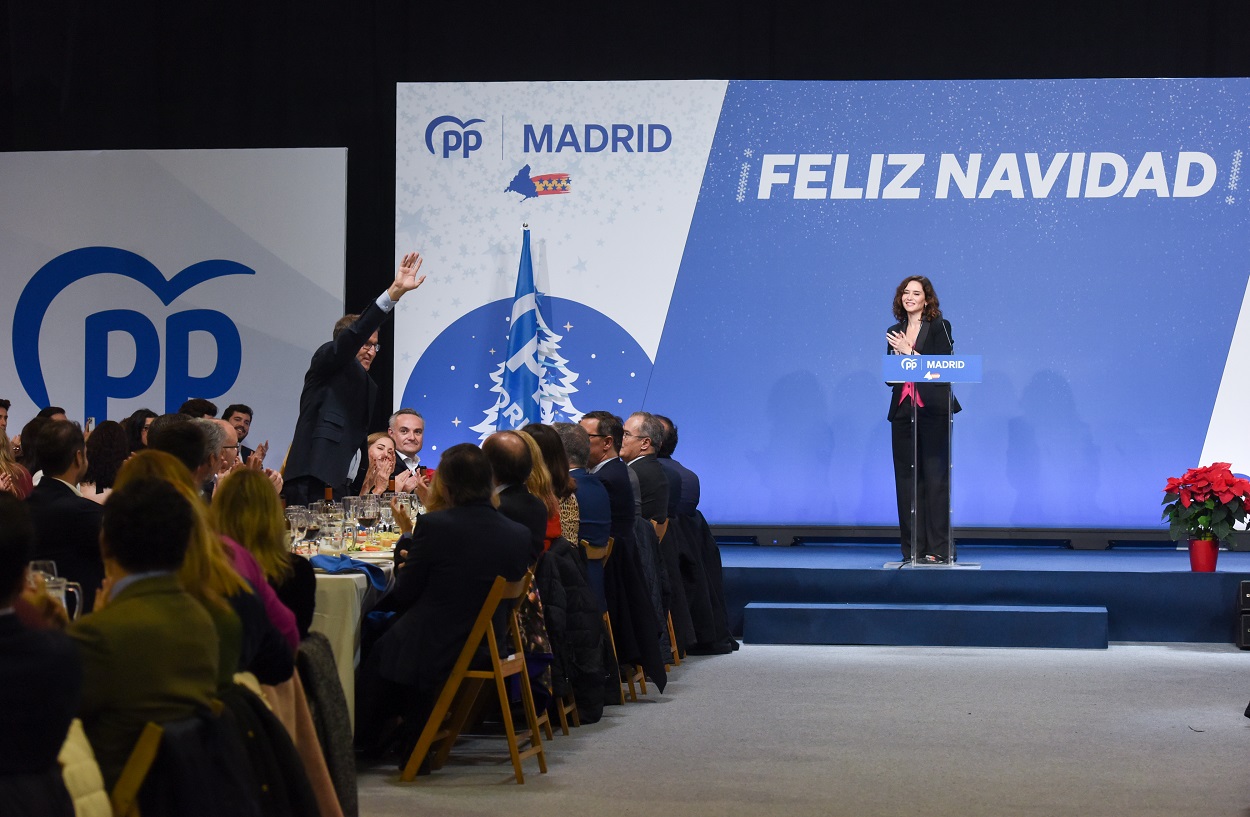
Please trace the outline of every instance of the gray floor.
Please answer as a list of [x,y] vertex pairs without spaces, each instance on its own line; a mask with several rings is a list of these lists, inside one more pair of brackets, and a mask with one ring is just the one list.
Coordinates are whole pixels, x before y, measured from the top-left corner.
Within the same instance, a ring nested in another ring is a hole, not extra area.
[[744,646],[737,655],[691,659],[674,671],[665,694],[637,704],[609,708],[603,720],[548,743],[549,774],[539,775],[534,760],[527,761],[525,786],[513,783],[508,763],[454,763],[415,784],[400,784],[391,768],[361,769],[361,815],[500,815],[510,810],[529,817],[590,814],[695,817],[702,815],[1083,815],[1250,815],[1250,721],[1241,715],[1250,697],[1250,654],[1225,645],[1115,645],[1106,651],[943,648]]

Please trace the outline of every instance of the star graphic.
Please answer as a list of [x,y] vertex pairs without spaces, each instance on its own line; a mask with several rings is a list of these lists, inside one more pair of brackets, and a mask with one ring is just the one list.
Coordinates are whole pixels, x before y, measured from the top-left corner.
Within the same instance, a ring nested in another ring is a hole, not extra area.
[[570,331],[573,327],[572,323],[567,322],[566,323],[563,328],[565,328],[566,332]]
[[493,347],[489,351],[490,354],[493,355],[497,352],[496,351]]
[[462,422],[462,420],[461,422],[457,416],[456,418],[454,418],[452,422],[454,426],[458,427]]

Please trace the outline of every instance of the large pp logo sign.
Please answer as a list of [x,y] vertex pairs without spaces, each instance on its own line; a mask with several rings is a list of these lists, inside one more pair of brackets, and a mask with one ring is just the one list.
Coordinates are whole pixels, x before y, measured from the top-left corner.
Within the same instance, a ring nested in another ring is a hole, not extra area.
[[[44,317],[54,299],[73,284],[94,275],[109,273],[130,278],[152,290],[166,306],[191,289],[207,281],[229,275],[255,275],[255,271],[234,261],[210,260],[191,265],[167,280],[155,266],[140,256],[118,248],[92,247],[70,251],[48,262],[31,278],[18,300],[13,321],[13,348],[17,373],[26,392],[38,407],[50,404],[39,353],[39,340]],[[147,316],[131,309],[112,309],[89,314],[84,323],[84,386],[85,416],[107,418],[107,399],[139,397],[154,384],[160,367],[160,339],[156,328]],[[210,398],[224,394],[236,381],[241,367],[241,337],[235,324],[223,313],[208,309],[191,309],[168,315],[165,326],[165,411],[174,413],[185,399],[194,396]],[[203,377],[190,375],[190,339],[193,332],[206,332],[215,342],[218,357],[211,373]],[[131,372],[117,377],[108,373],[110,337],[116,333],[128,333],[135,345],[135,362]]]
[[480,148],[482,144],[481,132],[469,126],[484,122],[484,119],[476,118],[463,122],[455,116],[446,115],[433,119],[426,128],[425,140],[430,153],[438,156],[439,152],[435,147],[435,134],[441,135],[441,158],[448,158],[457,153],[463,158],[467,158],[471,152]]

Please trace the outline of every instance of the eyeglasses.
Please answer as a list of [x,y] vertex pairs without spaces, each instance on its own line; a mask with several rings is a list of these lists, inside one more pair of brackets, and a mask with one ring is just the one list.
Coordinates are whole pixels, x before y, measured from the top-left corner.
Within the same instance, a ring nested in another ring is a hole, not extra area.
[[369,344],[367,343],[361,347],[362,351],[370,349],[375,353],[380,352],[381,344],[379,343]]
[[610,436],[611,435],[601,434],[588,434],[589,437],[594,438],[598,437],[599,438],[605,438]]
[[222,449],[238,449],[240,445],[224,445],[223,444]]
[[646,435],[642,435],[634,434],[626,430],[623,433],[623,437],[629,438],[630,437],[637,439],[652,439]]

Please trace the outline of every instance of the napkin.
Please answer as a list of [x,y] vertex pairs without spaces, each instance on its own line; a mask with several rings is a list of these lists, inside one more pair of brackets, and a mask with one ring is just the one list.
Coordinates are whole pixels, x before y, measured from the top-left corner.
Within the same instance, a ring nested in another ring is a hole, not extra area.
[[374,588],[379,591],[386,591],[388,582],[387,576],[380,566],[344,555],[319,555],[311,557],[310,561],[313,567],[334,574],[348,572],[361,572],[365,574]]

